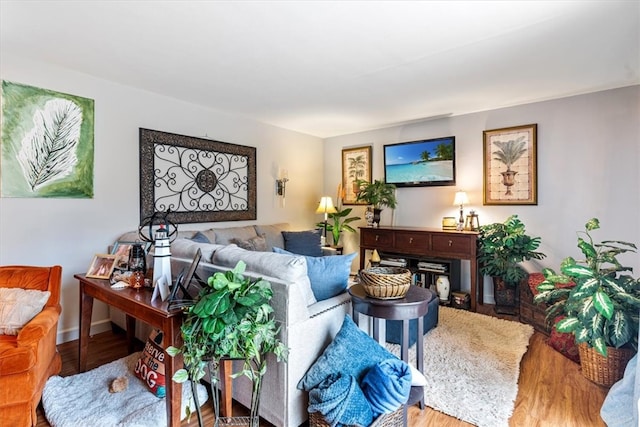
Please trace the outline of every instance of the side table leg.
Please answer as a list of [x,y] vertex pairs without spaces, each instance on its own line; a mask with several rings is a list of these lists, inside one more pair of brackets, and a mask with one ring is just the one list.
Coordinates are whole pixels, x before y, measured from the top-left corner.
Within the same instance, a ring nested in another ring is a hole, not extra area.
[[409,361],[408,351],[409,349],[409,320],[405,319],[402,322],[402,334],[401,355],[401,359],[408,363]]
[[132,354],[135,349],[135,331],[136,321],[135,317],[126,314],[126,333],[128,345],[128,354]]
[[[416,345],[416,355],[417,369],[422,373],[424,373],[424,348],[423,344],[424,338],[424,317],[417,318],[418,325],[417,329],[418,333]],[[419,404],[420,410],[424,409],[424,393],[423,391]]]
[[224,385],[221,391],[221,398],[222,402],[221,409],[221,417],[232,417],[232,405],[233,385],[231,376],[232,372],[232,360],[223,360],[220,365],[220,373],[221,381]]
[[[182,384],[172,380],[173,376],[177,370],[183,367],[183,355],[180,353],[174,357],[169,356],[165,351],[166,404],[167,418],[167,423],[168,427],[180,427],[181,423],[181,408]],[[163,332],[168,346],[171,345],[178,348],[182,347],[182,340],[180,331],[181,317],[174,317],[164,322]]]
[[79,353],[78,372],[85,372],[87,367],[87,363],[88,349],[91,321],[93,303],[93,299],[94,298],[84,293],[84,286],[81,281],[80,286],[80,320]]

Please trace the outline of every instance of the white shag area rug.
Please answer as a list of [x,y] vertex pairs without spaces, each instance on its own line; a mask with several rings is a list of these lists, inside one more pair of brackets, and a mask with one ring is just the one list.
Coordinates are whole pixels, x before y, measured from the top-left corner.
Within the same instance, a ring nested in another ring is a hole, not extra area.
[[[146,427],[167,425],[166,406],[166,399],[156,397],[134,373],[135,365],[140,356],[140,351],[87,372],[67,377],[53,376],[46,383],[42,397],[42,403],[45,415],[52,427],[76,427],[80,426],[103,427]],[[184,420],[186,414],[186,406],[190,403],[191,410],[195,413],[190,384],[184,383],[182,389],[182,405],[181,416]],[[108,389],[114,378],[128,376],[128,388],[120,393],[109,393]],[[198,384],[198,400],[202,405],[208,400],[207,388]]]
[[[480,427],[508,427],[508,421],[513,412],[514,404],[518,390],[519,364],[526,351],[534,328],[514,321],[504,320],[480,314],[446,307],[440,307],[438,326],[424,336],[424,373],[428,383],[425,387],[425,404],[434,409]],[[395,354],[400,356],[400,345],[387,343],[387,348]],[[409,353],[411,363],[415,366],[416,360],[416,346],[413,345]]]

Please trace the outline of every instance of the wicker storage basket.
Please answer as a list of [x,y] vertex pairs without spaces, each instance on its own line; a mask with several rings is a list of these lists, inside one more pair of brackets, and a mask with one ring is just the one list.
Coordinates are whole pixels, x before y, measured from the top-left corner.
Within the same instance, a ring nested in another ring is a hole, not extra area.
[[[380,416],[372,423],[370,427],[400,427],[404,425],[404,405],[395,411],[389,414],[384,414]],[[309,427],[330,427],[320,412],[309,413]]]
[[604,357],[593,348],[589,347],[586,343],[580,343],[578,347],[582,372],[585,377],[597,384],[609,387],[622,378],[627,364],[635,353],[632,349],[607,347],[607,352],[608,356]]
[[361,270],[359,274],[360,283],[363,287],[367,295],[373,298],[382,299],[396,299],[403,298],[408,291],[411,284],[411,273],[408,269],[396,267],[372,267],[372,268]]

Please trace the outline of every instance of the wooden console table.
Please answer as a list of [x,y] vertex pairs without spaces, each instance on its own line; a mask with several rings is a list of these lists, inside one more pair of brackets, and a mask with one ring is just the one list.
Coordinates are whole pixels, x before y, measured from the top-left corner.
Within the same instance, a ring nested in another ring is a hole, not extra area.
[[[77,274],[73,276],[80,282],[80,307],[79,372],[86,371],[91,318],[94,298],[121,310],[126,314],[126,322],[129,354],[134,351],[133,345],[135,337],[135,320],[139,319],[163,331],[165,347],[171,345],[179,348],[182,344],[180,328],[182,321],[182,310],[167,311],[167,302],[151,301],[152,292],[148,289],[136,290],[129,288],[117,290],[112,289],[108,280],[87,278],[84,274]],[[166,400],[167,414],[167,425],[171,427],[177,427],[181,425],[181,407],[182,385],[173,381],[172,378],[177,369],[181,368],[183,364],[182,354],[172,357],[165,353]]]
[[406,227],[360,227],[360,269],[364,268],[366,250],[376,250],[401,255],[431,257],[449,259],[470,260],[470,307],[472,311],[476,311],[476,304],[483,304],[483,286],[478,286],[477,242],[478,232],[470,231],[446,231],[434,228]]

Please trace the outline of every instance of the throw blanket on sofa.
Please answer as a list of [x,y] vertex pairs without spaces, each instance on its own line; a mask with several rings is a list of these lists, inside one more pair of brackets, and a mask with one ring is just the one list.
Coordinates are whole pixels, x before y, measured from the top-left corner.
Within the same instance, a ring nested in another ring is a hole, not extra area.
[[377,364],[368,371],[362,381],[361,387],[364,394],[371,406],[374,419],[382,414],[388,414],[393,412],[408,401],[411,388],[412,377],[410,367],[404,362],[398,359],[388,359]]
[[333,427],[344,425],[353,426],[368,426],[372,423],[373,419],[371,407],[358,384],[356,379],[352,376],[344,376],[338,372],[330,375],[316,387],[309,391],[309,412],[320,412],[323,416],[326,422]]

